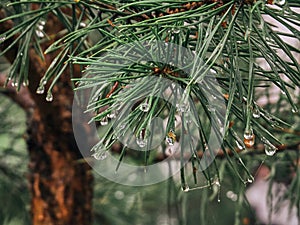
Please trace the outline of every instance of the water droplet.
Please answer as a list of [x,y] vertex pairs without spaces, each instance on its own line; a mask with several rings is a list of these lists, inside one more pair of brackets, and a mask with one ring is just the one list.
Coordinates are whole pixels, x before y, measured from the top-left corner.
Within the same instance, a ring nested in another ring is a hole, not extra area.
[[254,135],[253,133],[253,129],[251,127],[250,129],[245,131],[244,134],[244,138],[247,139],[252,139]]
[[18,85],[18,83],[16,82],[12,82],[11,85],[13,87],[17,87]]
[[136,137],[136,142],[138,146],[142,148],[146,146],[147,144],[147,139],[145,139],[145,130],[141,130],[139,135],[140,136]]
[[253,146],[255,143],[254,134],[253,137],[249,139],[244,138],[244,143],[247,148],[249,148],[253,147]]
[[42,19],[42,21],[41,19],[39,23],[43,26],[46,24],[46,21]]
[[235,141],[238,148],[238,149],[242,150],[246,149],[245,148],[244,144],[241,143],[241,139],[240,141],[237,140]]
[[178,34],[182,31],[179,29],[175,28],[171,31],[175,34]]
[[169,145],[174,145],[174,140],[170,137],[166,137],[166,141],[168,144]]
[[99,151],[95,153],[92,155],[96,160],[103,160],[107,158],[107,154],[106,151]]
[[6,35],[2,35],[4,36],[0,36],[0,43],[3,43],[6,39]]
[[42,30],[44,29],[44,26],[42,25],[37,25],[37,29],[41,31]]
[[80,27],[84,27],[82,28],[86,27],[86,24],[84,22],[80,22]]
[[237,193],[236,195],[234,192],[230,191],[229,190],[226,194],[227,198],[228,198],[233,201],[237,201],[238,199]]
[[225,130],[223,126],[220,126],[220,133],[223,134],[224,134]]
[[215,100],[217,99],[217,97],[213,95],[211,95],[212,99]]
[[38,37],[43,38],[45,36],[43,32],[40,30],[36,30],[35,32]]
[[282,90],[281,89],[281,93],[284,95],[286,95],[286,92]]
[[47,83],[47,80],[43,78],[43,79],[40,80],[40,85],[44,85],[44,87]]
[[190,189],[188,185],[187,184],[183,184],[181,188],[183,192],[189,192]]
[[277,149],[274,145],[270,144],[272,145],[269,145],[265,144],[265,154],[268,156],[272,156],[276,153]]
[[253,111],[253,118],[260,118],[260,112],[258,108],[254,108]]
[[292,110],[293,113],[298,113],[299,112],[298,108],[294,107]]
[[20,53],[20,56],[23,56],[23,53]]
[[249,148],[253,147],[253,146],[255,142],[255,134],[254,136],[253,131],[251,127],[250,129],[245,131],[244,134],[244,143],[247,148]]
[[46,97],[46,101],[50,102],[53,101],[53,96],[51,92],[48,92]]
[[108,123],[108,119],[109,118],[105,117],[101,119],[100,124],[102,126],[106,126]]
[[176,136],[173,130],[170,130],[167,135],[166,140],[166,142],[170,145],[174,145],[175,139],[176,141]]
[[247,181],[249,183],[253,183],[254,178],[253,180],[253,178],[248,178]]
[[216,185],[218,189],[218,193],[217,198],[218,203],[220,203],[221,200],[220,199],[221,187],[221,185],[218,178],[215,182],[215,186]]
[[145,103],[140,104],[140,107],[139,107],[141,111],[146,112],[148,112],[150,108],[150,105],[149,104],[145,102]]
[[281,6],[283,6],[284,5],[286,1],[284,0],[277,0],[276,3]]
[[208,151],[209,149],[208,145],[207,144],[207,143],[202,144],[204,145],[204,151]]
[[36,93],[39,94],[43,94],[45,90],[45,87],[42,85],[41,85],[37,88]]
[[26,86],[30,85],[29,84],[28,80],[24,81],[23,81],[22,85],[26,87]]
[[108,118],[112,119],[116,118],[116,111],[114,110],[112,111],[108,114],[107,115]]
[[122,191],[119,190],[115,192],[114,195],[116,199],[121,200],[125,197],[123,196],[125,196],[123,191]]

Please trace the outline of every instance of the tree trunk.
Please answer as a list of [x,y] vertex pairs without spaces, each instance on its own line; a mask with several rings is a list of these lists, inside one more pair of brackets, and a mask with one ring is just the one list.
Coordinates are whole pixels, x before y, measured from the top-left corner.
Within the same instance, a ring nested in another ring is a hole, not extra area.
[[[32,47],[29,51],[30,62],[29,75],[29,86],[21,88],[19,94],[10,92],[9,96],[27,112],[28,118],[27,130],[28,134],[26,137],[30,158],[30,162],[29,166],[30,172],[29,178],[31,195],[32,200],[31,205],[32,225],[91,225],[92,217],[92,195],[93,191],[92,187],[93,179],[89,165],[83,160],[75,140],[73,133],[71,112],[73,100],[73,92],[70,80],[70,71],[66,70],[54,87],[52,92],[54,96],[53,102],[46,102],[45,95],[37,95],[36,90],[40,80],[43,75],[55,56],[56,53],[45,55],[46,60],[44,61],[40,58]],[[49,14],[45,30],[49,36],[54,36],[63,28],[60,22],[53,14]],[[0,33],[12,28],[14,26],[13,21],[9,20],[0,26]],[[12,63],[15,58],[17,50],[13,48],[5,54],[6,58]],[[12,43],[15,37],[7,40],[0,46],[0,50]],[[51,40],[42,46],[43,51],[55,40]],[[74,67],[74,76],[80,76],[80,70]],[[4,11],[0,9],[0,19],[6,16]],[[11,84],[8,84],[8,90],[13,90]],[[1,76],[0,84],[4,82],[3,76]]]
[[30,168],[31,172],[30,179],[30,187],[32,195],[31,209],[33,225],[75,225],[73,224],[87,225],[91,224],[92,217],[91,213],[92,209],[91,203],[92,197],[92,177],[90,168],[87,164],[80,161],[81,156],[77,148],[72,131],[64,128],[71,126],[70,118],[60,118],[64,121],[61,126],[56,127],[53,121],[58,119],[57,116],[64,112],[53,112],[46,115],[37,108],[34,112],[28,128],[28,137],[27,141],[30,157]]
[[[29,88],[32,97],[36,105],[28,122],[28,137],[27,141],[30,158],[30,163],[29,167],[31,171],[30,180],[30,185],[32,196],[31,212],[32,214],[33,225],[72,225],[76,224],[85,225],[90,225],[92,220],[92,183],[93,179],[89,165],[84,161],[75,141],[72,125],[72,115],[73,91],[71,85],[69,71],[65,71],[57,83],[52,92],[54,97],[52,102],[46,102],[45,95],[38,95],[35,93],[39,80],[35,78],[44,74],[43,69],[48,68],[44,64],[32,49],[30,53],[31,60],[30,71],[32,71]],[[81,73],[78,69],[74,68],[75,75]]]

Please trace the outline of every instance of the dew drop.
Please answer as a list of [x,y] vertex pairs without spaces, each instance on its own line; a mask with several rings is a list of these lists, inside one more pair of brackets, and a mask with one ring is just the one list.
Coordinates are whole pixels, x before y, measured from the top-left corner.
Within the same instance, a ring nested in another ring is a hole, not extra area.
[[47,84],[47,80],[46,79],[42,79],[40,82],[41,85],[46,85]]
[[42,21],[41,19],[39,23],[43,26],[46,24],[46,21],[42,19]]
[[253,113],[253,118],[260,118],[260,112],[258,108],[254,108]]
[[43,32],[41,30],[37,30],[35,31],[36,35],[40,38],[43,38],[45,36]]
[[43,94],[45,90],[45,87],[42,85],[41,85],[37,88],[36,93],[39,94]]
[[255,134],[254,136],[253,131],[251,127],[250,129],[245,131],[244,134],[244,143],[247,148],[249,148],[253,147],[253,146],[255,142]]
[[244,138],[244,143],[247,148],[249,148],[253,147],[253,146],[255,143],[254,134],[253,137],[249,139]]
[[276,153],[277,149],[274,145],[266,145],[265,143],[265,154],[268,156],[272,156]]
[[244,138],[247,139],[252,139],[254,135],[253,133],[253,129],[251,127],[250,129],[245,131],[244,134]]
[[86,24],[84,22],[80,22],[80,27],[84,28],[85,26],[86,28]]
[[139,107],[141,111],[146,112],[148,112],[150,108],[150,105],[149,104],[145,102],[145,103],[140,104],[140,107]]
[[50,102],[53,101],[53,96],[51,92],[48,92],[46,97],[46,101]]
[[182,30],[175,28],[177,29],[173,29],[172,32],[175,34],[179,34],[181,31]]
[[43,30],[44,28],[44,26],[42,25],[37,25],[37,29],[39,30]]
[[166,141],[168,144],[169,145],[174,145],[174,140],[170,137],[166,137]]
[[284,0],[277,0],[276,3],[281,6],[283,6],[284,5],[286,1]]
[[[238,149],[242,150],[246,149],[245,148],[244,144],[243,144],[236,140],[237,141],[235,141],[238,148]],[[240,139],[240,141],[241,141],[241,140]]]
[[121,191],[119,190],[115,192],[114,195],[116,199],[121,200],[123,199],[125,195],[123,191]]
[[253,178],[248,178],[247,181],[249,183],[253,183]]
[[15,82],[11,84],[13,85],[11,86],[18,87],[18,82]]
[[169,145],[174,145],[175,139],[176,141],[176,136],[173,130],[170,130],[167,135],[166,140],[166,141],[168,144]]
[[217,200],[219,204],[221,202],[220,197],[221,189],[221,185],[218,179],[215,181],[215,185],[217,186],[218,190]]
[[181,188],[183,192],[189,192],[190,189],[188,185],[187,184],[183,184]]
[[146,146],[147,144],[147,139],[145,139],[145,134],[144,136],[145,131],[143,130],[141,130],[139,135],[140,136],[136,137],[136,142],[138,146],[142,148]]
[[116,118],[116,111],[114,110],[112,111],[108,114],[107,115],[108,118],[112,119]]
[[292,110],[292,113],[298,113],[299,112],[298,108],[294,107]]
[[138,145],[138,146],[142,148],[145,147],[147,142],[145,142],[147,141],[142,138],[138,138],[137,137],[136,142]]
[[109,118],[105,117],[101,119],[100,124],[102,126],[106,126],[108,123],[108,119]]
[[228,198],[233,201],[237,201],[238,199],[237,193],[236,195],[233,191],[228,191],[226,194],[227,198]]
[[2,36],[0,36],[0,43],[2,43],[6,40],[6,36],[4,35]]
[[103,160],[107,158],[107,154],[106,151],[99,151],[95,153],[92,155],[96,160]]
[[207,143],[202,144],[204,145],[204,151],[208,151],[209,149],[208,145],[207,144]]

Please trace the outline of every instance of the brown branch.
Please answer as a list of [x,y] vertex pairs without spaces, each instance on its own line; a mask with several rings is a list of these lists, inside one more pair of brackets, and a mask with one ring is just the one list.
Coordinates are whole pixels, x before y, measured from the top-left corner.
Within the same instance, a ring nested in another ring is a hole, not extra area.
[[[30,93],[27,87],[21,87],[19,91],[20,92],[17,92],[15,87],[12,86],[12,82],[10,80],[7,85],[4,92],[1,92],[5,95],[9,97],[15,102],[28,113],[32,111],[32,110],[35,106],[35,103],[31,97]],[[4,85],[6,81],[6,75],[2,73],[0,73],[0,86],[4,86]]]
[[[248,150],[245,150],[235,149],[236,152],[241,154],[242,155],[246,155],[244,154],[250,155],[254,155],[265,154],[264,148],[264,144],[258,144],[256,147]],[[277,152],[290,151],[300,151],[300,141],[298,144],[290,145],[292,146],[283,145],[277,146]],[[171,156],[169,156],[163,153],[158,153],[154,160],[155,162],[159,162],[168,159],[166,158],[171,158],[175,160],[180,160],[180,153],[174,154]],[[221,159],[226,157],[226,155],[230,156],[230,157],[234,155],[232,150],[227,148],[226,151],[225,149],[226,153],[224,151],[220,149],[217,154],[215,158],[219,158]],[[197,152],[199,158],[202,158],[204,154],[202,150]],[[191,158],[191,154],[188,154],[184,156],[186,160],[187,159]]]

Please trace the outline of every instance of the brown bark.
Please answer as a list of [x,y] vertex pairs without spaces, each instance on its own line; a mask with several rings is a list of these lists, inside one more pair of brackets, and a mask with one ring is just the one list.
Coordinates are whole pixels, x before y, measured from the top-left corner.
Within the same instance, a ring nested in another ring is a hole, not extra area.
[[[70,111],[65,111],[66,109],[61,108],[62,102],[57,101],[47,114],[38,108],[34,112],[28,127],[28,137],[27,142],[30,155],[30,166],[31,174],[30,179],[32,198],[32,219],[34,225],[64,225],[79,224],[86,225],[91,224],[92,177],[89,166],[85,163],[78,161],[81,157],[76,145],[71,128],[71,124]],[[66,97],[66,101],[70,100]]]
[[[31,172],[29,176],[31,196],[32,198],[31,205],[32,225],[72,225],[76,224],[85,225],[90,225],[92,220],[92,185],[93,179],[89,165],[81,159],[82,157],[77,147],[72,128],[72,118],[71,113],[73,98],[73,92],[70,81],[69,71],[64,72],[53,90],[54,99],[53,102],[46,102],[45,95],[37,95],[36,91],[40,79],[53,59],[56,54],[45,55],[46,61],[43,61],[36,53],[33,47],[29,51],[30,62],[29,75],[29,86],[21,89],[19,93],[14,92],[10,85],[7,86],[7,94],[26,111],[28,116],[26,140],[29,152],[30,160],[29,168]],[[49,36],[55,37],[59,30],[62,29],[58,20],[55,16],[49,15],[45,29]],[[8,21],[0,26],[0,33],[13,27],[12,21]],[[8,61],[13,62],[17,49],[13,49],[6,54]],[[3,48],[14,40],[7,40],[2,47]],[[76,67],[74,70],[79,77],[80,71]],[[41,47],[45,49],[53,40]],[[3,76],[0,76],[0,83],[3,83]],[[1,11],[0,18],[6,15]]]

